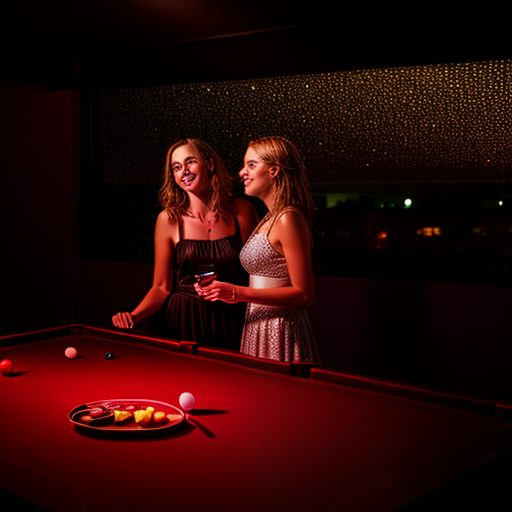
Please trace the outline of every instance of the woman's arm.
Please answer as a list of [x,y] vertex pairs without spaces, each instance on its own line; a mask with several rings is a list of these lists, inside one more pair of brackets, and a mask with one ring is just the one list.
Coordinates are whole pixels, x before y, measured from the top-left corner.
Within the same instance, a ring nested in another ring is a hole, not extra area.
[[155,256],[153,278],[153,283],[150,289],[139,304],[130,312],[119,312],[111,318],[114,326],[122,328],[129,328],[133,327],[135,323],[154,314],[162,305],[170,293],[172,286],[173,248],[177,239],[177,223],[170,223],[168,216],[166,211],[162,211],[157,218],[154,239]]
[[242,302],[249,302],[264,305],[286,307],[306,306],[312,302],[314,295],[314,276],[311,258],[311,235],[309,226],[302,214],[295,210],[288,210],[279,217],[276,221],[269,236],[269,241],[276,250],[285,256],[290,278],[290,286],[270,288],[256,288],[240,286],[218,281],[214,281],[211,285],[203,288],[196,286],[196,291],[207,300],[222,300],[229,303]]

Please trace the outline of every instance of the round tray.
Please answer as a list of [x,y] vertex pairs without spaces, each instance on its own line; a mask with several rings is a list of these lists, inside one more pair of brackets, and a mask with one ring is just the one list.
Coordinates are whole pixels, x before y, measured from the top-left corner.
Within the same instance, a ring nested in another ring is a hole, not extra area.
[[[126,434],[135,434],[139,435],[161,433],[166,433],[183,425],[185,418],[185,413],[180,409],[165,402],[148,399],[109,399],[90,402],[76,406],[69,412],[68,417],[71,422],[78,429],[89,433]],[[136,422],[133,413],[137,410],[143,410],[152,407],[155,412],[162,412],[166,415],[163,421],[155,422],[153,418],[144,426]],[[128,411],[133,414],[126,420],[119,422],[115,422],[115,410],[120,411]]]

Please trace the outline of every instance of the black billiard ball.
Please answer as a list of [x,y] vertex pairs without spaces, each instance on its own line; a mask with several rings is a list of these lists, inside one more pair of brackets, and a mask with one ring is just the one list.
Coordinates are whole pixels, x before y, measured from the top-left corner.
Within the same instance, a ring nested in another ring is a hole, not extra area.
[[110,360],[114,359],[114,354],[111,352],[106,352],[104,356],[104,357],[106,360]]

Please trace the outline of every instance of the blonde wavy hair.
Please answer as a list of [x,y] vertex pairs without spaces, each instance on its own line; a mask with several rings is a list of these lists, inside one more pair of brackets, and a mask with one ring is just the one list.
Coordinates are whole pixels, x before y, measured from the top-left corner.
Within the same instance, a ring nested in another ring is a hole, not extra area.
[[206,142],[197,138],[185,138],[174,142],[169,148],[166,155],[163,184],[159,192],[160,205],[166,210],[171,220],[175,221],[187,214],[189,206],[189,196],[176,182],[172,168],[172,154],[178,148],[185,145],[191,145],[207,164],[213,162],[212,170],[209,172],[211,191],[209,206],[216,219],[221,218],[228,220],[233,216],[233,180],[219,154]]
[[271,165],[276,165],[280,167],[280,171],[275,178],[275,201],[272,214],[277,216],[281,211],[288,207],[293,206],[302,212],[311,226],[314,209],[314,204],[306,173],[304,160],[297,146],[285,137],[279,136],[267,136],[252,140],[248,144],[259,156],[263,161]]

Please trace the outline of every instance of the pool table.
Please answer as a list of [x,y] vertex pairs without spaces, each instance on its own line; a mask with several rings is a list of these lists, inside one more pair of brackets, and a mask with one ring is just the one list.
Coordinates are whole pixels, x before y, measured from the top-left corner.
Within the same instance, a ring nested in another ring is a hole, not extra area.
[[[0,375],[0,486],[6,499],[49,511],[178,510],[261,511],[265,510],[390,511],[407,506],[512,445],[512,433],[508,406],[336,372],[309,365],[260,360],[232,352],[199,346],[193,342],[155,338],[143,335],[82,325],[72,325],[0,337],[0,359],[10,359],[16,365],[11,375]],[[69,412],[82,403],[136,399],[167,403],[184,416],[174,428],[145,429],[138,426],[124,436],[123,431],[83,428],[70,420]],[[197,401],[193,410],[182,412],[177,399],[184,390],[193,393]],[[78,356],[70,360],[63,354],[68,346],[77,348]],[[114,359],[104,359],[105,352],[113,352]]]

